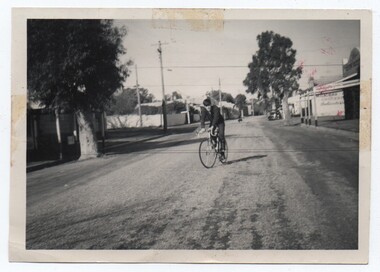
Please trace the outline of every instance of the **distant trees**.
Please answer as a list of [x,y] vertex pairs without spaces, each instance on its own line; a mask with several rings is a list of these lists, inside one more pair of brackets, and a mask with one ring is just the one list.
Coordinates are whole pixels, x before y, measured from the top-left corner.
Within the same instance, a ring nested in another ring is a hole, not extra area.
[[123,37],[127,34],[125,29],[114,26],[112,20],[28,19],[27,24],[27,86],[29,99],[38,102],[46,107],[58,112],[63,109],[75,112],[78,121],[81,158],[97,156],[97,141],[92,122],[92,112],[103,110],[113,93],[121,87],[128,74],[127,63],[122,63],[119,57],[127,52],[122,43]]
[[[168,114],[172,114],[181,113],[181,112],[186,110],[186,105],[184,102],[180,101],[171,101],[167,103],[167,112]],[[143,104],[141,110],[142,114],[151,115],[158,114],[162,114],[162,108],[161,104],[159,105],[155,105]],[[137,110],[135,110],[135,113],[137,113]]]
[[[221,97],[223,102],[224,101],[231,103],[234,103],[234,99],[232,95],[229,93],[225,92],[221,92]],[[219,95],[219,91],[217,90],[213,90],[209,92],[207,92],[207,96],[211,98],[214,101],[218,101],[218,103],[220,99]]]
[[182,96],[178,91],[174,91],[173,93],[172,91],[171,100],[175,100],[182,99]]
[[296,59],[296,50],[292,48],[293,44],[291,39],[282,36],[271,31],[266,31],[257,36],[257,41],[260,49],[252,56],[252,61],[248,66],[250,70],[243,82],[243,84],[248,87],[247,93],[258,93],[261,98],[267,98],[269,93],[271,92],[280,98],[282,101],[285,120],[285,125],[289,124],[290,116],[288,105],[288,99],[289,95],[293,90],[297,90],[299,86],[298,81],[302,73],[302,68],[300,67],[295,68],[294,66]]
[[[120,115],[129,114],[133,113],[138,103],[137,90],[136,88],[126,88],[128,89],[123,89],[121,93],[113,95],[107,110],[107,114],[116,114]],[[154,95],[150,93],[147,89],[143,88],[139,88],[140,98],[140,103],[148,103],[154,101]]]
[[174,101],[180,99],[182,99],[182,96],[180,92],[178,91],[174,91],[170,94],[166,94],[165,97],[166,101]]
[[[126,88],[119,93],[113,95],[107,110],[107,114],[112,115],[138,114],[138,110],[136,107],[138,104],[137,92],[136,88]],[[148,105],[145,103],[150,103],[154,101],[155,97],[147,89],[143,88],[139,88],[140,96],[140,101],[143,105],[141,106],[141,110],[142,114],[150,115],[157,114],[162,114],[162,105]],[[173,102],[170,98],[170,103],[167,104],[167,111],[169,114],[174,113],[179,113],[186,110],[186,106],[185,103],[179,100],[174,100]],[[178,99],[182,98],[179,92],[173,92],[173,94],[168,96]]]
[[235,105],[239,110],[240,112],[243,109],[246,104],[246,96],[243,94],[239,94],[235,97],[234,101],[235,99]]

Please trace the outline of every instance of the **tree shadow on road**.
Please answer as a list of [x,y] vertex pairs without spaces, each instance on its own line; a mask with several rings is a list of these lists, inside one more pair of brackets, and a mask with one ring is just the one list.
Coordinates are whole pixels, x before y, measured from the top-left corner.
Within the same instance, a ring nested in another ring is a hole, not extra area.
[[260,159],[268,156],[266,155],[254,155],[256,156],[251,156],[238,159],[230,161],[226,161],[228,162],[225,164],[229,165],[235,163],[249,161],[247,160]]
[[181,149],[181,148],[173,150],[166,150],[167,148],[174,147],[179,147],[187,145],[195,144],[199,144],[202,139],[198,138],[193,139],[180,140],[158,141],[149,141],[136,143],[122,142],[120,146],[115,147],[111,147],[107,148],[106,155],[112,155],[134,153],[159,153],[157,152],[164,153],[198,153],[198,145],[195,145],[193,149]]

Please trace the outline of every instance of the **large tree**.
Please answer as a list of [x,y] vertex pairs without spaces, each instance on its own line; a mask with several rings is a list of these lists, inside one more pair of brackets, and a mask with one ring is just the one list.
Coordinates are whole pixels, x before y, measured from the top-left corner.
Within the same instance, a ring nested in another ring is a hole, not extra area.
[[272,95],[281,99],[284,113],[285,124],[289,125],[290,115],[288,104],[288,99],[289,95],[293,90],[297,90],[299,87],[298,81],[302,73],[302,67],[294,67],[296,60],[296,50],[292,48],[293,44],[290,38],[282,36],[271,31],[266,31],[257,36],[257,40],[259,49],[252,57],[252,61],[248,66],[250,70],[243,82],[244,85],[248,87],[247,92],[250,93],[254,93],[258,92],[259,97],[266,99],[268,97],[268,93],[272,92]]
[[40,103],[46,107],[56,111],[67,110],[75,112],[79,129],[79,138],[81,150],[81,159],[97,156],[97,141],[92,120],[92,112],[97,111],[102,111],[113,93],[121,87],[128,74],[127,65],[122,63],[119,58],[125,51],[122,40],[127,31],[123,28],[114,27],[112,20],[103,20],[29,19],[27,23],[27,86],[29,98]]

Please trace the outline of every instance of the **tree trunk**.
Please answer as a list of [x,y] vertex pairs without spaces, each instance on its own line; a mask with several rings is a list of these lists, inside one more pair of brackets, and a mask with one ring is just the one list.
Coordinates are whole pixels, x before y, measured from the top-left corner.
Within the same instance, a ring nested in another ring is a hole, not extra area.
[[79,159],[80,160],[97,157],[98,153],[96,134],[94,128],[92,117],[92,113],[88,112],[78,111],[76,113],[79,131],[80,151],[81,155]]
[[284,92],[284,96],[282,100],[282,106],[283,112],[284,124],[285,126],[289,126],[290,124],[290,120],[291,118],[288,103],[288,99],[289,93],[290,92],[286,91]]

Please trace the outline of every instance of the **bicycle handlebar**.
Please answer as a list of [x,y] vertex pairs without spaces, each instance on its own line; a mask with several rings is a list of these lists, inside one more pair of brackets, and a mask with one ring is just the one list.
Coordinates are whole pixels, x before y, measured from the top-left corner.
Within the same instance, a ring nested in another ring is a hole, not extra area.
[[212,132],[212,130],[209,131],[211,132],[209,132],[211,136],[216,137],[218,134],[218,129],[217,127],[214,131],[214,135]]
[[[215,137],[218,135],[218,128],[215,128],[214,133],[213,134],[211,129],[210,129],[206,132],[208,132],[210,136]],[[199,138],[200,134],[204,133],[203,132],[197,131],[196,134]]]

